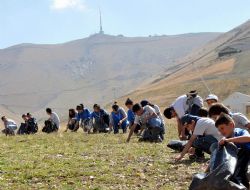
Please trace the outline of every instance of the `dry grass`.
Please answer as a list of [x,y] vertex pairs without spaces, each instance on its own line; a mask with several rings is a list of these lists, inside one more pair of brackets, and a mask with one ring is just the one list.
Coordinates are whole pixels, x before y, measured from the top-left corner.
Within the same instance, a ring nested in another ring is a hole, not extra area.
[[156,189],[176,190],[187,189],[193,174],[198,171],[202,170],[200,165],[196,163],[192,163],[186,160],[178,164],[173,164],[173,158],[177,155],[166,147],[166,143],[176,136],[176,128],[169,124],[165,142],[161,144],[137,143],[137,137],[134,137],[129,144],[125,142],[127,135],[100,134],[94,135],[83,134],[81,130],[77,133],[67,133],[61,132],[57,134],[46,135],[41,133],[31,136],[21,136],[9,137],[1,136],[0,141],[1,142],[0,181],[1,189],[101,189],[147,189],[151,190]]

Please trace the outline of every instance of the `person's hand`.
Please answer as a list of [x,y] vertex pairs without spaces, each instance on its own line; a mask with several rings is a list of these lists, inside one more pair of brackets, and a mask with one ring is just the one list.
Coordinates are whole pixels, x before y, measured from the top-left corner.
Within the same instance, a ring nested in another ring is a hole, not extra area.
[[176,162],[180,161],[180,159],[181,161],[183,157],[180,153],[175,159]]
[[123,122],[124,121],[120,120],[118,125],[120,125],[121,126]]
[[219,145],[222,145],[220,146],[224,145],[226,145],[224,144],[228,142],[226,138],[222,138],[219,143]]

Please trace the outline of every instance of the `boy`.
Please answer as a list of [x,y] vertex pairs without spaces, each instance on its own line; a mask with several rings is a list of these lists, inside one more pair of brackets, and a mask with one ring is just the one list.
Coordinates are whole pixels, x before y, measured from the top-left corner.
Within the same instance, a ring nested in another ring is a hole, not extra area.
[[213,94],[209,94],[206,99],[206,103],[207,103],[209,109],[213,104],[214,104],[218,102],[219,100],[217,96]]
[[[133,126],[135,118],[135,115],[132,109],[132,108],[134,104],[132,100],[128,98],[125,103],[125,105],[128,109],[127,113],[129,124],[129,126],[130,130],[132,126]],[[141,124],[137,124],[135,129],[134,132],[136,134],[138,134],[141,128]]]
[[86,132],[90,133],[91,129],[90,122],[90,118],[91,114],[88,108],[85,109],[83,104],[79,104],[81,105],[78,105],[76,109],[78,113],[77,116],[77,123],[75,129],[72,131],[77,131],[81,125],[82,129],[83,127],[84,132]]
[[183,95],[179,97],[174,101],[170,107],[165,109],[164,112],[164,116],[168,119],[176,118],[177,119],[178,131],[178,135],[181,141],[182,140],[186,140],[190,137],[187,136],[190,136],[187,131],[185,131],[182,125],[180,120],[185,114],[198,115],[199,113],[200,108],[203,107],[203,100],[198,94],[196,91],[190,91],[187,95]]
[[218,118],[215,124],[216,126],[220,132],[224,137],[219,143],[220,145],[224,145],[226,143],[233,143],[237,146],[239,150],[238,155],[238,160],[236,168],[234,174],[232,178],[232,181],[238,184],[242,184],[247,188],[249,188],[249,181],[247,177],[248,164],[250,157],[250,135],[247,130],[239,128],[235,128],[237,127],[234,122],[233,118],[232,118],[228,115],[224,113],[222,113]]
[[6,118],[4,115],[2,118],[1,118],[4,124],[5,128],[5,129],[1,131],[7,136],[8,135],[15,135],[15,130],[17,129],[17,125],[14,120]]
[[113,129],[114,130],[114,134],[118,134],[120,128],[122,129],[123,133],[126,133],[127,131],[127,127],[129,126],[129,122],[127,118],[127,114],[124,109],[117,104],[117,102],[115,102],[112,106],[112,111],[110,115],[110,125],[109,123],[110,133]]
[[162,123],[160,119],[153,108],[147,105],[148,106],[143,107],[139,104],[135,104],[132,109],[136,116],[135,119],[134,123],[130,130],[130,132],[127,139],[127,142],[129,142],[132,135],[137,124],[138,125],[141,121],[142,126],[143,126],[146,128],[142,136],[141,141],[160,142],[162,142],[163,139],[162,138],[163,132]]
[[181,120],[182,124],[187,130],[192,132],[192,135],[185,147],[180,155],[177,156],[176,161],[180,161],[190,149],[191,147],[195,148],[195,154],[190,156],[190,159],[195,159],[199,160],[204,158],[204,154],[203,152],[210,154],[210,148],[212,144],[218,142],[221,138],[221,137],[216,127],[215,128],[215,123],[212,119],[208,118],[202,118],[195,116],[193,116],[188,114],[184,116],[183,116]]
[[49,116],[48,122],[49,121],[53,122],[51,123],[53,124],[57,127],[51,131],[58,131],[58,130],[60,127],[60,120],[58,115],[56,114],[58,113],[53,112],[51,108],[47,108],[46,111],[46,112]]
[[96,132],[102,133],[106,133],[109,131],[108,127],[109,129],[109,114],[103,109],[101,109],[100,105],[96,104],[95,103],[93,107],[94,111],[91,113],[90,117],[92,121],[93,125],[93,133],[98,133]]
[[236,127],[239,128],[245,129],[249,130],[250,128],[250,122],[246,116],[240,113],[231,113],[229,109],[222,104],[221,103],[217,103],[213,105],[212,105],[209,110],[209,117],[215,120],[216,121],[218,117],[219,117],[221,113],[224,113],[230,115],[234,121]]

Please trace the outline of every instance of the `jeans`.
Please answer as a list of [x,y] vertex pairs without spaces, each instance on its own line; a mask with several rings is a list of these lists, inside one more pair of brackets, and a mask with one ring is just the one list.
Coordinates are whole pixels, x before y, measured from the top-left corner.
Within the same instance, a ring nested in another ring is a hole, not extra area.
[[203,152],[205,152],[209,154],[211,154],[210,149],[211,145],[214,143],[218,142],[218,140],[214,137],[210,135],[206,135],[208,136],[198,136],[194,142],[193,141],[192,147],[196,148],[195,149],[195,154],[198,156],[203,156]]

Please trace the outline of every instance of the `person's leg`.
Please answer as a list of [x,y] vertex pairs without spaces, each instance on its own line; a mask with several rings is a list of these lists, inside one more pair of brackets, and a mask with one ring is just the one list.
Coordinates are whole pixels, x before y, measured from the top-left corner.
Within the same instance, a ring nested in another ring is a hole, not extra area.
[[158,127],[157,126],[150,128],[150,129],[152,141],[161,142],[162,142],[163,138],[162,140],[163,136],[162,138],[163,134],[163,130],[162,127]]
[[123,133],[126,133],[128,125],[127,121],[124,121],[121,126],[121,127],[123,131]]
[[113,128],[114,132],[114,134],[118,134],[119,132],[119,126],[117,122],[114,122]]
[[197,137],[197,138],[193,143],[192,147],[196,148],[195,149],[195,153],[194,155],[190,155],[189,159],[203,159],[204,157],[204,152],[209,153],[207,154],[211,154],[210,148],[212,144],[216,143],[217,141],[218,143],[217,139],[212,136],[208,135],[209,136],[201,136]]

